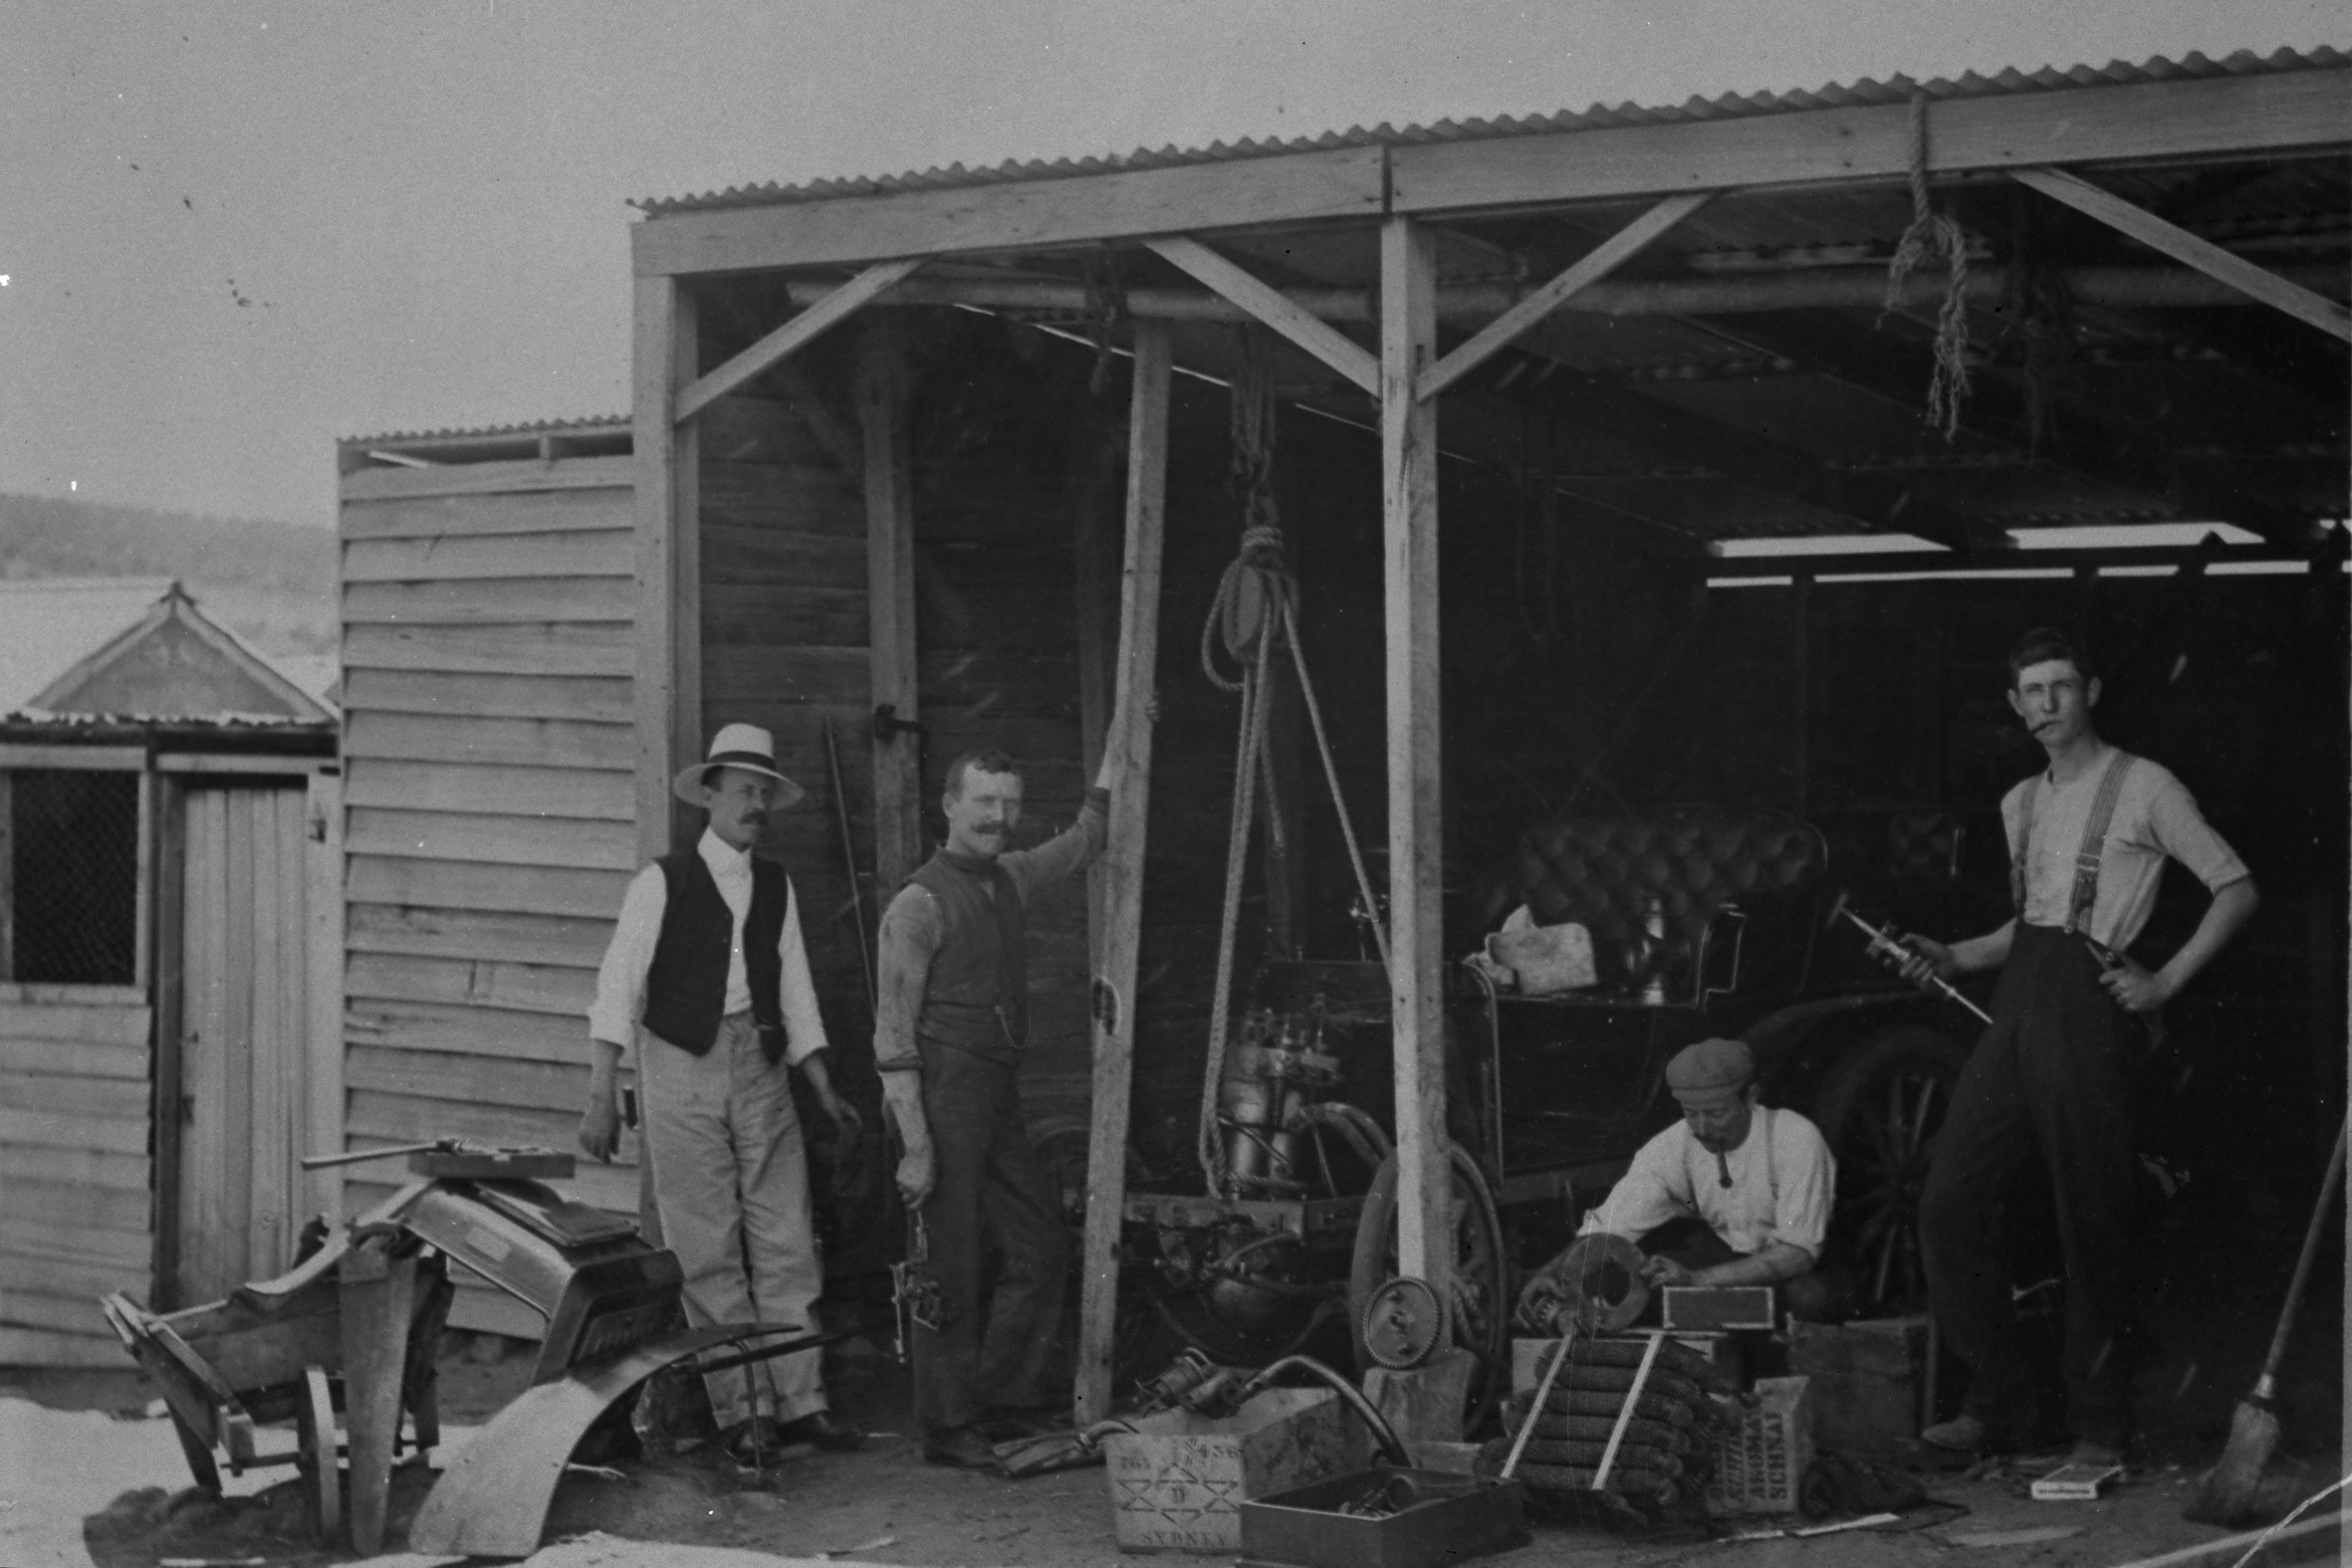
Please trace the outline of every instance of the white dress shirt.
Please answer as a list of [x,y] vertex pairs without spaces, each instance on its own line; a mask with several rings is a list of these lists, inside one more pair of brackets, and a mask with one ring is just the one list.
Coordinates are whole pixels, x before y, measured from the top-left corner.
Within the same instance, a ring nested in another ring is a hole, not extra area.
[[[625,1056],[637,1033],[644,1006],[647,979],[666,909],[667,884],[659,864],[647,864],[629,884],[598,977],[595,999],[588,1012],[590,1038],[621,1046]],[[795,1064],[827,1045],[804,946],[796,896],[788,877],[785,915],[779,939],[781,1014],[787,1034],[786,1062]],[[751,993],[744,953],[744,930],[753,893],[752,854],[731,847],[707,827],[696,846],[732,916],[732,942],[722,1013],[729,1015],[751,1009]]]
[[[1751,1256],[1774,1240],[1789,1242],[1818,1259],[1826,1237],[1835,1183],[1835,1162],[1817,1127],[1798,1112],[1758,1106],[1741,1147],[1728,1151],[1722,1162],[1693,1135],[1687,1122],[1678,1120],[1645,1143],[1607,1198],[1586,1217],[1578,1234],[1605,1232],[1634,1239],[1673,1220],[1697,1216],[1736,1252]],[[1720,1178],[1728,1167],[1733,1185],[1724,1187]]]

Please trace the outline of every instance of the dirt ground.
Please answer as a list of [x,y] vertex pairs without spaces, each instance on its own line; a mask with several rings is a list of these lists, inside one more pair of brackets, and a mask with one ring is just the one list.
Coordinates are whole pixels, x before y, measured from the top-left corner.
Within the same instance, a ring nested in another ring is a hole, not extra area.
[[[2149,1257],[2143,1308],[2164,1353],[2139,1376],[2142,1446],[2127,1483],[2096,1503],[2035,1503],[2022,1463],[1928,1478],[1935,1504],[1877,1532],[1732,1543],[1689,1537],[1626,1538],[1589,1526],[1539,1523],[1530,1546],[1491,1559],[1499,1565],[1604,1563],[1634,1568],[1698,1561],[1730,1568],[1852,1568],[1951,1559],[2051,1568],[2113,1568],[2225,1534],[2182,1521],[2181,1509],[2226,1440],[2231,1414],[2256,1374],[2306,1216],[2293,1199],[2217,1186],[2176,1206]],[[855,1340],[828,1355],[827,1379],[837,1410],[875,1435],[860,1455],[786,1454],[763,1475],[745,1475],[708,1449],[617,1463],[617,1475],[579,1470],[560,1485],[544,1539],[543,1568],[675,1563],[678,1568],[721,1568],[717,1561],[665,1552],[651,1543],[897,1565],[1098,1565],[1118,1561],[1104,1471],[1088,1468],[1015,1482],[926,1466],[910,1434],[907,1378],[880,1347]],[[302,1568],[343,1560],[310,1547],[297,1490],[281,1470],[254,1472],[217,1500],[194,1493],[166,1422],[148,1414],[155,1393],[126,1362],[120,1373],[0,1372],[0,1566],[154,1568],[165,1558]],[[2342,1474],[2337,1424],[2342,1395],[2341,1258],[2331,1246],[2313,1284],[2281,1381],[2283,1439],[2264,1497],[2273,1517]],[[527,1385],[531,1357],[508,1342],[452,1334],[440,1373],[447,1456]],[[413,1468],[397,1476],[386,1545],[396,1550],[431,1477]],[[2268,1562],[2322,1560],[2337,1552],[2334,1529],[2302,1536]],[[2226,1566],[2235,1553],[2199,1560]]]

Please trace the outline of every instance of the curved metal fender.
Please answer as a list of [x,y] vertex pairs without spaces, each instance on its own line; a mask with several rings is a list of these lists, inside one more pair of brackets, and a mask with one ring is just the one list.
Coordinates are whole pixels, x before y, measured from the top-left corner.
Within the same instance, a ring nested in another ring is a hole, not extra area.
[[467,1444],[425,1497],[408,1531],[408,1550],[425,1554],[523,1558],[538,1550],[546,1515],[570,1456],[592,1423],[631,1389],[657,1371],[712,1347],[748,1338],[794,1330],[736,1324],[689,1329],[646,1343],[610,1364],[529,1389],[502,1411]]

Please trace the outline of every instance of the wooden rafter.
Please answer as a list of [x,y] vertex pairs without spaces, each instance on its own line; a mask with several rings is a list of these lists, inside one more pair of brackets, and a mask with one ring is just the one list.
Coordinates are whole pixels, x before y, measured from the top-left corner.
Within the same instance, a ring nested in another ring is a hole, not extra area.
[[924,258],[888,261],[871,266],[708,373],[702,375],[677,395],[674,420],[682,424],[713,402],[776,365],[922,267]]
[[2012,179],[2292,317],[2348,342],[2352,342],[2352,311],[2240,257],[2063,169],[2043,167],[2011,170]]
[[1380,396],[1381,378],[1378,358],[1286,295],[1198,241],[1182,237],[1150,240],[1149,248],[1369,394]]
[[1678,194],[1665,198],[1448,353],[1421,376],[1417,397],[1432,399],[1543,321],[1573,296],[1596,283],[1707,202],[1712,192]]

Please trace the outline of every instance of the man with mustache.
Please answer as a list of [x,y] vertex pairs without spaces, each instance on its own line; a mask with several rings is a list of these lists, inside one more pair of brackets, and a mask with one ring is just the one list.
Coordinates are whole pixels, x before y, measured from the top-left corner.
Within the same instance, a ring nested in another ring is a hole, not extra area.
[[[581,1146],[595,1159],[609,1159],[619,1139],[614,1085],[619,1062],[642,1028],[636,1075],[642,1111],[642,1151],[662,1239],[680,1260],[686,1313],[692,1325],[761,1321],[815,1327],[814,1306],[823,1289],[803,1138],[787,1069],[798,1064],[846,1142],[859,1120],[828,1082],[826,1042],[804,947],[797,899],[784,867],[753,853],[770,812],[802,799],[804,791],[777,770],[769,731],[732,723],[716,734],[704,763],[679,773],[672,793],[708,812],[708,824],[693,849],[662,856],[630,882],[600,971],[589,1022],[594,1055]],[[864,1436],[830,1416],[817,1354],[801,1353],[705,1376],[706,1389],[728,1453],[745,1459],[801,1440],[831,1450],[856,1449]]]
[[[2189,984],[2253,914],[2258,897],[2247,867],[2204,819],[2188,790],[2164,767],[2103,742],[2092,721],[2102,687],[2079,650],[2058,630],[2029,630],[2011,651],[2009,705],[2046,753],[2047,767],[2006,793],[2001,809],[2011,856],[2013,918],[1995,931],[1954,944],[1913,936],[1920,957],[1903,970],[1915,982],[2000,968],[1994,1018],[1961,1075],[1935,1146],[1919,1219],[1932,1304],[1945,1341],[1973,1370],[1963,1414],[1923,1432],[1927,1444],[1961,1454],[2013,1448],[2031,1427],[2033,1397],[2019,1343],[2000,1210],[2016,1177],[2038,1159],[2053,1192],[2065,1284],[2064,1373],[2074,1463],[2118,1464],[2133,1435],[2130,1378],[2140,1357],[2128,1224],[2138,1178],[2130,1114],[2147,1049],[2146,1020]],[[2168,855],[2199,876],[2213,896],[2194,935],[2154,972],[2125,955],[2150,916]]]
[[[1059,1189],[1029,1143],[1015,1079],[1027,1041],[1026,911],[1038,890],[1080,871],[1104,848],[1114,760],[1108,755],[1073,826],[1032,850],[1007,848],[1022,815],[1023,781],[1015,761],[999,750],[961,755],[948,766],[942,801],[948,839],[895,896],[879,923],[875,1059],[904,1147],[896,1183],[927,1243],[926,1271],[939,1287],[940,1323],[912,1334],[916,1413],[926,1460],[969,1468],[994,1466],[990,1439],[1054,1426],[1043,1380],[1056,1337],[1069,1250]],[[993,1288],[984,1300],[980,1286],[994,1253]]]
[[[1803,1319],[1824,1320],[1842,1315],[1846,1292],[1842,1273],[1815,1270],[1826,1238],[1835,1184],[1835,1162],[1815,1124],[1797,1112],[1761,1106],[1751,1050],[1743,1040],[1713,1037],[1688,1046],[1669,1060],[1664,1077],[1683,1114],[1637,1151],[1624,1176],[1585,1218],[1578,1234],[1610,1233],[1635,1241],[1648,1256],[1642,1274],[1654,1285],[1777,1284],[1784,1308]],[[1518,1311],[1527,1326],[1540,1326],[1544,1302],[1570,1296],[1574,1282],[1563,1277],[1564,1252],[1527,1281]]]

